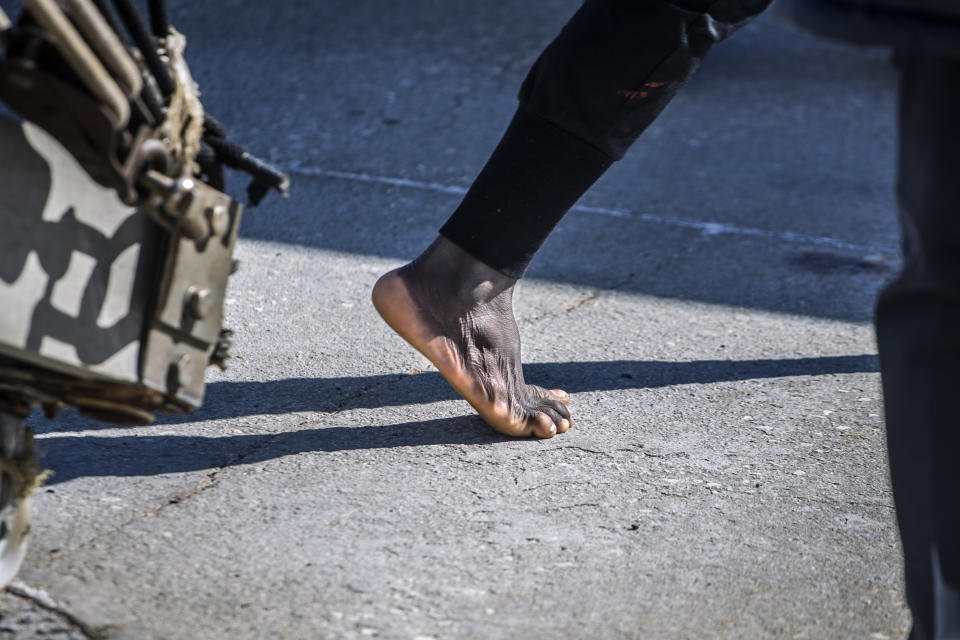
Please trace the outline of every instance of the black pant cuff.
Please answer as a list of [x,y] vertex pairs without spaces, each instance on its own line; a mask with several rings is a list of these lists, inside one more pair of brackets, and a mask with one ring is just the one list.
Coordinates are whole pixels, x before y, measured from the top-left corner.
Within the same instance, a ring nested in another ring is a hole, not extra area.
[[589,143],[530,112],[521,106],[496,149],[460,205],[439,231],[442,235],[482,262],[512,278],[520,278],[536,252],[565,213],[613,162],[611,158]]

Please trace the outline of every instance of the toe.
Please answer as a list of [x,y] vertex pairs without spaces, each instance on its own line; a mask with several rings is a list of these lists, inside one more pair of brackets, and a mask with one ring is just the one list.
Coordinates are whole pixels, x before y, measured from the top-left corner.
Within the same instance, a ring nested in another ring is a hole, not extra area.
[[[549,418],[556,429],[556,433],[562,433],[569,429],[569,420],[563,417],[563,414],[552,406],[547,404],[539,406],[539,410]],[[553,403],[560,407],[563,407],[558,403]],[[563,426],[565,422],[567,426]]]
[[565,432],[573,425],[573,420],[568,406],[557,400],[549,397],[545,397],[538,408],[549,416],[557,427],[559,433]]
[[552,409],[559,414],[560,417],[572,420],[569,405],[551,398],[544,398],[544,404]]
[[552,419],[546,413],[540,412],[531,420],[532,435],[543,439],[552,438],[557,432],[557,427]]
[[569,405],[570,399],[569,394],[563,390],[559,389],[554,389],[549,391],[561,402],[565,405]]

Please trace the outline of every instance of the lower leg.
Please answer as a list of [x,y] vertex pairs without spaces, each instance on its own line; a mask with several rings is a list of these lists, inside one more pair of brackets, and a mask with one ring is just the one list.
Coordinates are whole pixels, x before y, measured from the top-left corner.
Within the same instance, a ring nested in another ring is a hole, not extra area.
[[550,391],[524,382],[520,357],[520,337],[511,306],[515,280],[483,264],[442,236],[414,261],[381,277],[373,290],[373,304],[391,328],[429,359],[452,385],[494,429],[509,435],[546,438],[567,431],[572,424],[567,393],[559,390]]
[[[373,291],[374,305],[391,327],[428,358],[494,429],[513,435],[549,437],[572,426],[566,393],[525,384],[522,373],[519,334],[512,310],[513,287],[530,260],[565,212],[649,125],[693,71],[710,46],[762,11],[770,0],[734,0],[718,4],[711,0],[588,0],[533,67],[520,92],[521,107],[500,144],[460,205],[441,230],[441,237],[415,261],[380,278]],[[718,6],[724,15],[710,15]]]

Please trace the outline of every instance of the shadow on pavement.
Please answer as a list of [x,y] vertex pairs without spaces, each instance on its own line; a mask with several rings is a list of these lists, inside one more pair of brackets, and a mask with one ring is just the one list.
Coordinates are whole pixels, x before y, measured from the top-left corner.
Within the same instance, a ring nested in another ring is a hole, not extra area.
[[222,436],[204,436],[150,435],[144,432],[118,437],[87,436],[83,437],[64,436],[44,438],[37,441],[38,454],[42,465],[55,473],[45,484],[49,486],[83,477],[132,476],[149,476],[250,464],[307,452],[327,452],[450,444],[482,445],[511,440],[494,432],[476,416],[459,416],[425,421],[379,426],[344,427],[340,426],[306,429],[270,434],[249,434]]
[[[127,436],[55,436],[38,439],[38,450],[46,466],[56,472],[48,485],[88,476],[147,476],[248,464],[300,453],[454,444],[484,445],[511,440],[491,431],[475,414],[457,417],[379,426],[334,426],[277,433],[216,436],[151,435],[143,430]],[[210,402],[200,411],[186,416],[164,417],[164,423],[234,418],[242,415],[275,414],[302,411],[334,411],[443,401],[457,397],[437,372],[415,375],[392,375],[322,379],[287,379],[269,382],[222,382],[209,385]],[[877,372],[877,358],[871,354],[806,358],[734,361],[718,360],[687,362],[615,361],[599,362],[539,363],[525,366],[527,378],[548,385],[563,385],[569,392],[580,392],[651,388],[682,384],[707,383],[776,377]],[[47,432],[65,431],[55,427]]]
[[[285,413],[301,411],[340,411],[354,409],[369,409],[453,400],[459,397],[437,371],[419,374],[389,374],[361,377],[315,378],[294,378],[263,382],[219,382],[208,385],[206,406],[192,414],[161,417],[160,422],[171,423],[233,418],[244,415]],[[707,383],[792,376],[874,372],[879,370],[876,355],[858,355],[758,360],[705,360],[688,362],[634,361],[615,361],[536,363],[524,365],[525,377],[529,382],[552,388],[562,388],[571,393],[651,388],[682,384]]]

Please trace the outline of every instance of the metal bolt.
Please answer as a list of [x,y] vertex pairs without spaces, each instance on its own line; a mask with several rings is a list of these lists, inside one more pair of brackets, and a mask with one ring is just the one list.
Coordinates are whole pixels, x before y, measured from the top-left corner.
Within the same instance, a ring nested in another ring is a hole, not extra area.
[[227,208],[221,204],[206,208],[206,213],[209,220],[211,229],[214,236],[222,236],[228,230],[229,224],[229,218]]
[[201,320],[208,316],[212,310],[213,304],[213,296],[210,290],[193,285],[187,289],[186,304],[186,310],[193,319],[197,320]]
[[193,200],[193,192],[195,188],[195,181],[191,178],[180,178],[176,180],[174,188],[170,194],[170,198],[174,208],[179,215],[184,215],[188,209]]
[[195,181],[191,178],[180,178],[175,180],[171,180],[165,176],[155,182],[160,185],[165,185],[166,196],[165,207],[167,213],[175,218],[179,218],[187,214],[194,198]]

